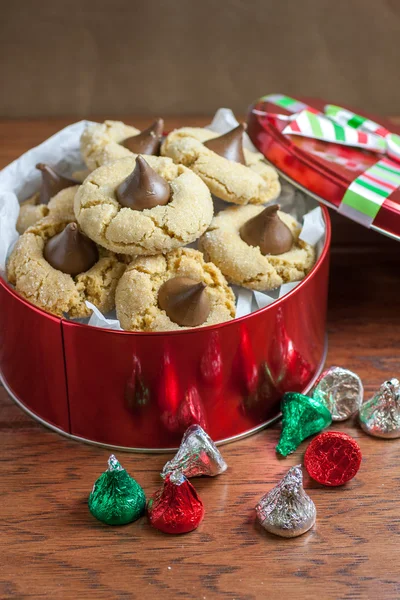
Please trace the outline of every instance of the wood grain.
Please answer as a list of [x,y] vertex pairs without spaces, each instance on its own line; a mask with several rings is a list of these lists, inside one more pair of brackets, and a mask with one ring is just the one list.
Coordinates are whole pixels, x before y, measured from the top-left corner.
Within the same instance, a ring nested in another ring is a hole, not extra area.
[[[316,528],[300,538],[285,540],[268,534],[255,524],[254,506],[261,495],[271,488],[290,466],[301,463],[307,443],[287,459],[278,459],[273,449],[279,436],[279,425],[246,439],[221,448],[230,470],[218,478],[193,481],[206,506],[206,517],[198,530],[185,536],[166,536],[150,528],[146,518],[128,526],[110,528],[94,520],[87,510],[87,498],[94,481],[105,468],[109,451],[76,443],[54,434],[31,419],[14,404],[4,389],[0,389],[1,480],[0,597],[7,599],[40,598],[93,599],[229,599],[242,600],[304,598],[345,599],[400,598],[400,576],[397,558],[400,532],[399,505],[400,478],[399,474],[400,440],[387,441],[370,438],[351,422],[335,425],[335,429],[348,432],[359,441],[364,459],[357,477],[343,488],[326,489],[305,477],[305,485],[318,510]],[[377,249],[374,235],[360,247],[338,246],[332,257],[328,323],[329,341],[328,364],[340,364],[361,374],[368,398],[382,381],[399,373],[400,313],[398,306],[400,254],[395,241]],[[66,121],[0,122],[1,166],[60,128]],[[119,459],[150,495],[160,484],[159,472],[170,455],[120,454]]]

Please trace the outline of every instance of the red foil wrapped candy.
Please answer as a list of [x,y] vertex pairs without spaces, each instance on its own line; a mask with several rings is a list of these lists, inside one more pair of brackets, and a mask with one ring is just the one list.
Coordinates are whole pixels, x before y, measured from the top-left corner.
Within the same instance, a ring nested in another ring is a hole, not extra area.
[[304,456],[304,464],[310,476],[319,483],[328,486],[339,486],[345,484],[355,476],[359,469],[362,457],[360,448],[356,441],[346,433],[331,431],[320,433],[309,445]]
[[147,510],[150,523],[155,528],[165,533],[176,534],[187,533],[197,528],[201,522],[204,516],[204,506],[195,489],[182,473],[175,472],[167,476],[162,487],[149,499]]

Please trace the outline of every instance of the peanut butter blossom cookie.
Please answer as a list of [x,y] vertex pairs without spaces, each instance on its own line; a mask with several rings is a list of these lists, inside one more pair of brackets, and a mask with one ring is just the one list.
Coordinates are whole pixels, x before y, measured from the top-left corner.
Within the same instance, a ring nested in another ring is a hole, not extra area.
[[226,201],[240,205],[251,204],[263,204],[275,199],[279,196],[280,186],[278,175],[275,169],[267,165],[262,154],[249,151],[243,148],[243,134],[245,129],[245,125],[241,125],[221,136],[204,128],[184,128],[176,130],[168,135],[161,148],[161,154],[172,158],[175,163],[185,165],[199,175],[214,195]]
[[155,155],[159,155],[164,124],[163,119],[157,119],[155,122],[142,132],[135,128],[127,125],[119,121],[112,121],[108,120],[101,124],[98,123],[88,126],[81,136],[81,152],[86,165],[91,171],[103,165],[134,154]]
[[207,187],[197,175],[182,165],[177,165],[169,158],[146,155],[145,157],[133,155],[108,165],[104,165],[92,173],[80,187],[75,197],[75,214],[79,224],[88,237],[108,249],[122,254],[137,255],[150,255],[167,252],[195,241],[203,234],[212,220],[213,206],[211,195]]
[[134,331],[168,331],[209,325],[230,320],[235,317],[235,298],[224,277],[214,264],[205,262],[201,253],[193,249],[181,248],[167,254],[137,258],[132,261],[121,278],[117,287],[116,296],[117,315],[123,329]]
[[21,234],[29,227],[34,224],[42,218],[50,214],[56,217],[69,218],[74,219],[73,214],[73,204],[74,196],[78,188],[78,181],[67,178],[57,174],[48,164],[40,163],[35,167],[40,170],[42,176],[40,190],[21,204],[20,210],[16,226],[17,231]]
[[299,239],[300,228],[295,220],[289,215],[278,210],[278,205],[263,207],[249,205],[241,207],[232,207],[220,212],[213,220],[208,230],[200,239],[199,246],[207,260],[214,261],[230,283],[260,291],[273,289],[285,283],[300,280],[308,273],[315,261],[315,251],[313,247]]
[[8,279],[15,287],[19,294],[37,306],[60,317],[66,312],[73,317],[89,317],[90,313],[85,304],[86,299],[105,312],[113,309],[115,305],[115,290],[117,283],[125,268],[112,253],[97,247],[95,243],[80,231],[77,224],[68,220],[48,216],[29,228],[19,239],[10,257],[7,267]]

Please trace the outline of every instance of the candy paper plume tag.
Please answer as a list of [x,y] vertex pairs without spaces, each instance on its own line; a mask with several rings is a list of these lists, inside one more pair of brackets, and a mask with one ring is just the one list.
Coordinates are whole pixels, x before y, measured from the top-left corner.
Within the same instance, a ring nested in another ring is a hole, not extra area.
[[161,474],[164,479],[172,473],[176,471],[183,473],[188,478],[204,475],[211,476],[215,476],[222,473],[227,469],[227,465],[212,440],[199,425],[193,425],[187,429],[182,439],[180,447],[174,458],[166,463]]

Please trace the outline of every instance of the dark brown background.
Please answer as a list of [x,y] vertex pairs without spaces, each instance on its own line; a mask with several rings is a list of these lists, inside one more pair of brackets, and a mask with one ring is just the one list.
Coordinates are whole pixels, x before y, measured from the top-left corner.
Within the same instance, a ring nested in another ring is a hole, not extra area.
[[216,107],[226,105],[242,113],[251,101],[266,93],[277,91],[292,95],[320,96],[341,103],[347,103],[383,114],[398,114],[400,106],[399,61],[400,2],[396,0],[210,0],[147,0],[101,0],[93,1],[18,0],[11,2],[0,1],[0,117],[74,115],[78,116],[139,114],[164,115],[212,113]]

